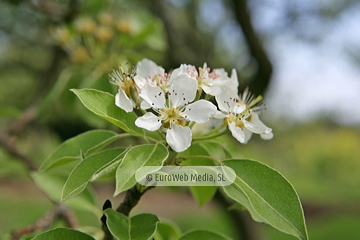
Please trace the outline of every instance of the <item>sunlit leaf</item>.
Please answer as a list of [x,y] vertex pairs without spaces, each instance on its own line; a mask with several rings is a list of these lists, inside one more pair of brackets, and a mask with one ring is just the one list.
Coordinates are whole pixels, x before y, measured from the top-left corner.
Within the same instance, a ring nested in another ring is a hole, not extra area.
[[72,229],[62,228],[59,228],[51,230],[42,233],[34,237],[33,240],[95,240],[94,238],[82,232]]
[[38,170],[42,172],[49,170],[51,168],[65,164],[71,161],[79,159],[81,151],[85,155],[89,155],[95,152],[100,150],[106,146],[110,144],[116,140],[123,137],[114,132],[105,130],[93,130],[81,134],[69,139],[61,144],[55,151],[46,158]]
[[[261,163],[252,160],[238,159],[226,160],[221,163],[229,167],[235,171],[237,176],[235,182],[230,186],[223,187],[225,191],[232,198],[246,207],[252,205],[253,211],[250,207],[250,213],[257,213],[255,220],[264,220],[269,224],[281,231],[295,236],[301,239],[308,239],[304,216],[301,204],[298,196],[291,184],[279,173],[273,169]],[[246,197],[250,203],[247,202]]]
[[121,240],[147,240],[151,238],[154,234],[159,220],[157,216],[152,214],[140,214],[129,218],[126,216],[111,209],[107,209],[104,211],[106,218],[106,223],[112,235]]
[[[52,199],[53,201],[57,202],[61,199],[62,190],[67,178],[66,176],[57,175],[53,173],[35,173],[31,175],[37,186],[46,193],[48,197]],[[89,211],[92,212],[96,212],[100,215],[101,211],[99,211],[94,198],[91,189],[87,188],[75,198],[69,199],[65,204],[70,206],[76,209]]]
[[101,152],[90,156],[86,158],[77,165],[73,170],[69,176],[64,186],[62,194],[61,201],[63,201],[71,197],[73,197],[82,192],[86,187],[90,181],[93,175],[97,173],[101,169],[111,163],[121,158],[125,152],[126,148],[119,148],[115,149],[106,150]]
[[80,100],[84,105],[88,109],[100,117],[110,122],[119,127],[125,131],[138,136],[143,136],[144,134],[143,129],[139,128],[135,125],[135,121],[137,118],[136,114],[133,112],[128,113],[123,110],[115,105],[115,98],[112,94],[93,89],[84,89],[78,90],[73,88],[72,91],[78,96]]
[[159,169],[163,164],[163,163],[167,158],[169,153],[166,147],[162,144],[158,143],[153,145],[142,145],[136,146],[132,148],[127,152],[122,161],[118,167],[116,173],[116,188],[115,195],[116,195],[130,188],[135,185],[136,181],[135,176],[136,171],[141,167],[148,166],[159,166]]
[[174,223],[168,220],[162,220],[158,223],[156,232],[154,236],[154,239],[159,240],[178,240],[181,235],[181,231],[179,227]]
[[213,232],[214,231],[202,230],[193,230],[182,235],[179,239],[180,240],[193,240],[197,239],[216,240],[230,240],[232,239],[228,237],[219,233]]

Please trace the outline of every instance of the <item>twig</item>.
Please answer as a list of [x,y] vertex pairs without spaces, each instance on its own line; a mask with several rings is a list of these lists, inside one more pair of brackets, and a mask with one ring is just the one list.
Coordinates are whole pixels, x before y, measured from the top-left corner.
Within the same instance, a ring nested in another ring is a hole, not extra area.
[[116,210],[116,211],[125,215],[125,216],[129,216],[130,211],[137,205],[140,199],[145,192],[154,187],[149,187],[147,188],[143,191],[139,191],[139,190],[136,185],[126,192],[126,195],[123,201]]
[[[130,211],[137,205],[140,199],[149,189],[154,188],[154,186],[148,187],[142,191],[139,190],[137,185],[135,185],[135,186],[128,190],[127,191],[125,197],[123,201],[118,207],[116,210],[118,212],[125,215],[125,216],[129,216]],[[112,240],[114,239],[107,226],[106,225],[106,220],[102,219],[103,222],[102,227],[104,234],[103,240]]]
[[35,171],[37,168],[35,162],[30,158],[20,153],[11,143],[8,137],[4,133],[0,133],[0,143],[9,154],[15,157],[19,160],[27,167],[29,171]]
[[46,213],[33,224],[18,230],[13,231],[12,233],[12,237],[14,240],[18,239],[23,236],[34,232],[46,229],[53,225],[56,221],[56,220],[60,219],[64,220],[65,223],[67,227],[72,228],[76,228],[77,224],[72,214],[68,208],[64,205],[62,204],[58,204],[57,206],[50,211]]

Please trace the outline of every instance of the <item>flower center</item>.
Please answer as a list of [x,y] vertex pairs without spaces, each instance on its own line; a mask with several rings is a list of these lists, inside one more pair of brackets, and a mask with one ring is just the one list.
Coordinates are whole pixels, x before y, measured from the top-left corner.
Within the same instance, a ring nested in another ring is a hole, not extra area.
[[161,115],[163,119],[163,127],[165,128],[169,128],[171,122],[174,122],[179,125],[184,126],[185,124],[185,119],[180,115],[181,111],[177,108],[165,108],[167,109],[162,109],[160,113],[160,117]]
[[159,74],[152,76],[154,77],[149,76],[150,82],[150,83],[155,85],[159,87],[164,91],[169,87],[168,81],[170,77],[170,74],[165,73],[163,74]]
[[124,90],[124,91],[128,97],[131,97],[131,87],[135,85],[134,84],[133,80],[129,77],[124,77],[124,78],[123,82],[119,82],[118,87]]
[[244,122],[242,121],[242,117],[238,115],[233,115],[235,114],[231,113],[224,119],[224,121],[227,125],[228,122],[232,123],[235,122],[235,125],[240,128],[243,129],[244,127]]

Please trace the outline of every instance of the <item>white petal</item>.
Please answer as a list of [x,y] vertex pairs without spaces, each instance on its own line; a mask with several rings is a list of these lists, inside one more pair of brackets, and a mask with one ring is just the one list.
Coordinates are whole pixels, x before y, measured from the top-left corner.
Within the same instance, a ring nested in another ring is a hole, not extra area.
[[270,133],[264,134],[260,134],[260,137],[264,140],[268,140],[272,139],[274,135],[273,134],[271,131]]
[[178,152],[182,152],[189,148],[191,146],[192,134],[191,129],[187,126],[183,127],[175,123],[170,126],[172,127],[168,129],[166,135],[166,140],[167,142],[174,151]]
[[219,111],[217,111],[214,116],[214,118],[220,119],[224,119],[226,116],[226,115]]
[[141,109],[145,110],[151,108],[151,106],[147,101],[143,100],[142,99],[140,106]]
[[232,112],[233,110],[233,112],[238,114],[243,112],[246,108],[247,106],[245,104],[237,103],[233,108]]
[[221,93],[221,89],[219,87],[213,86],[206,86],[202,84],[201,87],[204,91],[206,93],[213,96],[219,95]]
[[250,123],[252,123],[253,126],[251,127],[244,126],[246,127],[251,131],[254,133],[261,134],[267,134],[271,132],[272,130],[272,129],[264,125],[259,118],[258,114],[256,113],[252,113]]
[[165,71],[164,70],[163,68],[158,66],[157,64],[150,60],[145,58],[146,59],[144,59],[137,63],[136,74],[137,75],[146,79],[146,78],[150,77],[151,78],[156,75],[159,74],[163,75]]
[[227,79],[228,77],[228,73],[222,68],[220,69],[214,69],[215,74],[217,75],[219,79]]
[[137,88],[142,89],[145,84],[147,81],[144,77],[137,75],[134,77],[135,84],[139,87]]
[[237,104],[236,100],[238,99],[237,92],[232,89],[226,86],[225,86],[221,88],[221,94],[215,96],[215,98],[218,104],[219,109],[225,112],[233,112],[234,108]]
[[135,125],[141,128],[142,128],[146,129],[150,131],[154,131],[158,130],[161,126],[162,125],[161,120],[163,118],[155,116],[153,113],[147,112],[146,114],[142,116],[137,118],[135,122]]
[[197,101],[187,106],[184,112],[180,114],[185,118],[185,119],[199,123],[204,123],[208,121],[210,117],[214,116],[216,114],[217,110],[216,106],[210,102],[202,99],[202,100]]
[[235,138],[241,143],[245,143],[245,134],[243,130],[242,132],[242,129],[236,126],[234,122],[230,123],[232,124],[228,124],[230,130],[234,138]]
[[236,94],[237,92],[239,83],[238,80],[237,74],[235,69],[233,69],[231,75],[230,79],[231,79],[230,83],[231,82],[229,86],[231,87],[229,88],[236,89]]
[[133,101],[130,99],[128,97],[125,93],[124,90],[120,89],[119,88],[118,92],[115,97],[115,104],[119,107],[127,112],[132,112],[133,110]]
[[174,80],[175,79],[181,75],[184,74],[186,74],[190,76],[189,71],[190,71],[194,68],[193,67],[192,65],[181,64],[181,66],[180,67],[173,70],[169,79],[168,83],[170,86]]
[[140,95],[141,97],[151,105],[151,107],[156,108],[164,108],[165,106],[165,95],[163,91],[157,86],[146,83],[142,89]]
[[245,128],[243,130],[245,134],[245,141],[244,142],[245,144],[248,143],[248,142],[251,138],[253,133]]
[[188,103],[193,101],[195,99],[198,83],[197,85],[197,80],[196,80],[185,74],[182,74],[174,79],[170,87],[169,93],[169,97],[170,101],[173,105],[173,107],[177,107],[182,106]]

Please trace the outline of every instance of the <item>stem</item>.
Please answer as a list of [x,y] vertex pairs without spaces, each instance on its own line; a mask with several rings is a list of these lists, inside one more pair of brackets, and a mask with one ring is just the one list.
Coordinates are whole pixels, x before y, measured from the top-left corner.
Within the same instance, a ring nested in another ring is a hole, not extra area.
[[28,168],[28,172],[29,176],[31,171],[36,171],[37,169],[36,163],[33,160],[26,156],[20,153],[17,149],[11,142],[10,138],[8,138],[5,134],[1,133],[0,134],[0,146],[3,146],[6,151],[11,155],[15,157],[17,158],[15,159],[22,161],[22,163]]
[[158,129],[157,131],[159,135],[160,135],[163,140],[166,140],[166,138],[162,132],[161,129]]
[[193,138],[193,141],[206,140],[215,138],[223,135],[229,132],[229,130],[227,127],[225,130],[216,134],[208,136],[199,137],[197,138]]
[[203,99],[207,100],[211,99],[212,95],[206,94],[205,98]]
[[26,227],[16,230],[12,232],[12,239],[16,240],[21,238],[22,236],[33,233],[34,232],[46,229],[53,225],[58,219],[62,219],[65,223],[66,226],[70,228],[76,228],[77,224],[72,213],[66,206],[62,204],[59,204],[50,211],[46,213],[34,223]]
[[192,128],[196,123],[197,122],[192,122],[189,124],[189,128],[192,129]]
[[129,216],[130,211],[137,205],[140,199],[145,192],[154,187],[150,187],[145,189],[142,191],[139,189],[139,185],[135,185],[135,186],[128,190],[126,193],[125,199],[123,201],[116,210],[116,211],[125,215],[125,216]]

